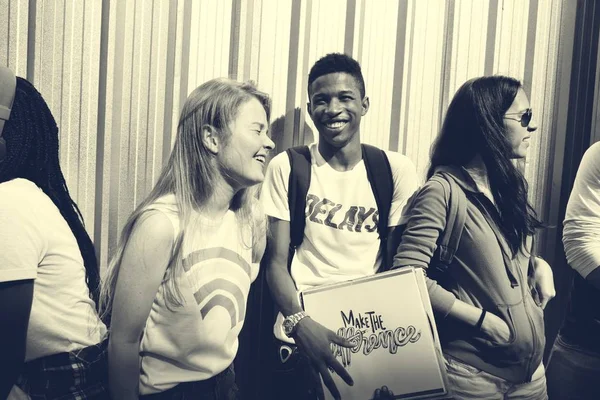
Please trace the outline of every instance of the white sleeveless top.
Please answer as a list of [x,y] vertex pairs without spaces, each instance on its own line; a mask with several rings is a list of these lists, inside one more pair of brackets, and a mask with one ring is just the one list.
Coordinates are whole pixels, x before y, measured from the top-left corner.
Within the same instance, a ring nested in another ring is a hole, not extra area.
[[[209,379],[227,368],[234,360],[238,347],[238,336],[244,321],[250,284],[258,275],[258,264],[252,264],[252,237],[250,228],[241,232],[234,211],[228,211],[222,220],[216,221],[198,217],[197,229],[186,231],[183,247],[183,270],[175,279],[184,301],[183,306],[166,305],[165,286],[161,285],[154,300],[144,331],[140,349],[141,361],[140,394],[145,395],[165,391],[183,382]],[[179,234],[180,222],[174,195],[169,195],[158,200],[148,208],[161,211],[172,221],[175,237]]]

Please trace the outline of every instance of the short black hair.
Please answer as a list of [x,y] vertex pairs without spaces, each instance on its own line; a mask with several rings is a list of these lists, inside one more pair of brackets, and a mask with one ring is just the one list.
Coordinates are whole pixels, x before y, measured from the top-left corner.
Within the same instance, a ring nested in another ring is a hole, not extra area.
[[358,84],[361,97],[365,98],[365,84],[360,65],[358,62],[348,55],[340,53],[330,53],[319,59],[312,67],[309,73],[308,84],[308,91],[310,96],[310,88],[312,83],[317,79],[322,76],[333,73],[346,73],[352,76]]

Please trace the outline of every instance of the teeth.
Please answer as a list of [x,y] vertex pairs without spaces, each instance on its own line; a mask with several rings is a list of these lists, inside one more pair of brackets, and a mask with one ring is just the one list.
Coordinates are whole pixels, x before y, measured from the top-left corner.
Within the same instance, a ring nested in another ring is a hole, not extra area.
[[256,160],[262,163],[266,162],[265,161],[265,156],[260,155],[260,156],[253,157],[256,159]]
[[325,125],[329,128],[331,128],[336,129],[341,127],[345,125],[346,122],[332,122],[334,123],[329,123]]

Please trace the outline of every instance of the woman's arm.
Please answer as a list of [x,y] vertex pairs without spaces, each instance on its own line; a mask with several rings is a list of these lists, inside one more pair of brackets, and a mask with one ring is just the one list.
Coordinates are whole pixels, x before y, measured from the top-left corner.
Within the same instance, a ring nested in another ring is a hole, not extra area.
[[[408,213],[402,217],[402,221],[405,225],[396,253],[393,258],[393,268],[412,266],[427,269],[437,248],[437,240],[445,228],[449,195],[449,188],[436,181],[430,180],[424,184],[411,202],[410,208],[404,212]],[[433,310],[443,316],[447,316],[456,298],[453,294],[442,287],[435,281],[426,276],[426,280]]]
[[[404,219],[406,226],[393,261],[394,268],[406,266],[420,267],[426,270],[437,248],[437,241],[446,226],[447,203],[450,196],[449,188],[436,181],[428,181],[418,192],[407,215]],[[483,310],[457,299],[454,294],[442,287],[433,279],[426,277],[426,281],[433,309],[439,315],[456,319],[469,326],[478,328],[487,336],[498,342],[507,341],[510,337],[510,332],[506,323],[499,317],[491,313],[486,313],[481,321]]]
[[3,328],[0,337],[0,381],[0,399],[5,399],[9,394],[13,385],[21,371],[25,358],[26,343],[27,331],[33,296],[34,281],[31,279],[0,283],[0,324]]
[[533,263],[533,285],[535,290],[533,291],[534,299],[543,310],[550,300],[555,297],[556,293],[555,289],[552,269],[546,261],[539,257],[534,257],[532,261]]
[[21,201],[18,196],[8,190],[0,196],[0,353],[0,399],[5,399],[22,370],[26,355],[27,334],[34,291],[34,284],[39,264],[43,259],[47,250],[47,242],[46,231],[40,228],[38,219],[34,208],[32,213],[31,203]]
[[135,226],[127,244],[122,258],[114,295],[108,351],[109,391],[112,399],[138,400],[140,362],[139,349],[144,327],[159,286],[162,281],[172,253],[175,235],[173,225],[165,214],[155,211],[142,216]]

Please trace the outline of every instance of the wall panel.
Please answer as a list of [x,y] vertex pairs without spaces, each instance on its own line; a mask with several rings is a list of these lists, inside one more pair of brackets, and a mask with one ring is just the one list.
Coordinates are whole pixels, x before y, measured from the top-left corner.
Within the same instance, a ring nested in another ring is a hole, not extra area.
[[566,133],[555,124],[564,74],[570,72],[569,53],[565,52],[562,38],[574,30],[573,10],[577,3],[564,0],[105,0],[0,0],[0,63],[31,79],[48,101],[60,127],[61,161],[71,192],[81,208],[104,268],[113,251],[120,230],[131,212],[152,187],[171,149],[182,103],[193,89],[210,78],[225,76],[254,81],[273,96],[272,133],[280,151],[294,144],[311,142],[317,134],[306,112],[308,68],[327,52],[348,52],[361,62],[372,107],[363,121],[361,133],[363,141],[408,154],[424,177],[431,142],[439,130],[448,103],[459,86],[470,77],[497,73],[510,74],[524,81],[539,127],[524,169],[531,186],[531,197],[542,214],[552,219],[553,197],[547,195],[556,184],[555,143],[564,143]]

